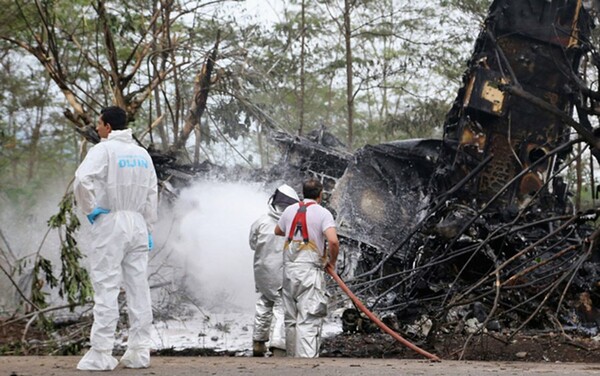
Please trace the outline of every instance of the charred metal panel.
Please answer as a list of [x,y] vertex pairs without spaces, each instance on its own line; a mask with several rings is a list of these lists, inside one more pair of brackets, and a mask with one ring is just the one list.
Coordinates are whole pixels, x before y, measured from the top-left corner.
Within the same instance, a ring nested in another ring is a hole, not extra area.
[[[444,123],[444,140],[411,140],[364,147],[351,158],[321,144],[298,138],[287,144],[286,158],[291,167],[328,179],[335,184],[330,203],[335,212],[343,246],[337,269],[350,285],[357,288],[372,308],[394,313],[400,323],[415,323],[427,316],[439,328],[460,333],[468,315],[475,315],[482,327],[516,333],[524,327],[555,328],[558,322],[574,326],[590,320],[574,311],[578,305],[597,311],[599,290],[598,246],[600,231],[594,230],[600,211],[578,212],[573,210],[567,186],[555,173],[565,165],[564,160],[574,142],[569,135],[574,129],[588,144],[600,149],[593,138],[589,121],[585,130],[571,118],[571,106],[587,96],[600,98],[599,93],[579,84],[579,62],[582,55],[594,50],[588,39],[592,26],[589,15],[580,0],[495,0],[479,37],[456,99]],[[350,332],[358,328],[349,321]]]
[[554,157],[515,181],[514,177],[531,166],[536,160],[567,140],[570,129],[557,117],[519,98],[511,97],[499,88],[504,84],[516,85],[570,114],[570,99],[573,67],[578,66],[581,54],[579,37],[586,37],[589,32],[589,17],[582,9],[580,0],[521,0],[517,1],[494,1],[483,31],[478,39],[474,53],[464,78],[464,84],[445,123],[443,159],[447,165],[457,166],[437,177],[436,185],[443,189],[459,181],[489,155],[493,157],[474,183],[465,185],[457,197],[472,198],[475,194],[477,206],[484,205],[499,192],[503,192],[490,206],[500,208],[513,205],[519,207],[526,203],[531,194],[543,188],[551,173],[550,166],[558,166],[560,161]]
[[479,68],[471,77],[467,89],[464,102],[464,106],[487,114],[499,116],[504,115],[506,105],[506,99],[507,95],[498,88],[498,82],[506,82],[499,73],[488,69]]
[[[574,315],[564,305],[585,295],[598,296],[597,260],[588,259],[592,249],[593,227],[590,223],[598,217],[598,212],[574,213],[566,184],[554,174],[564,166],[564,159],[570,150],[571,108],[580,89],[576,84],[580,58],[590,48],[587,41],[592,25],[581,1],[495,0],[492,5],[463,79],[463,85],[445,121],[443,141],[413,140],[365,147],[357,152],[335,187],[331,203],[337,213],[338,231],[345,242],[343,274],[360,288],[372,307],[394,312],[400,322],[412,322],[426,316],[452,331],[457,307],[463,310],[474,302],[485,311],[480,321],[488,328],[519,330],[525,325],[540,325],[547,318],[539,307],[550,306],[557,321],[571,323]],[[551,106],[554,111],[509,94],[508,87],[516,87]],[[568,280],[572,281],[571,290],[563,285]]]
[[517,33],[530,38],[564,47],[571,47],[576,44],[580,27],[579,18],[582,5],[582,0],[514,0],[510,1],[495,1],[490,8],[491,17],[498,17],[495,22],[496,34]]
[[396,243],[407,236],[413,225],[417,222],[419,214],[428,206],[427,183],[435,168],[441,140],[407,140],[365,147],[357,152],[354,159],[349,165],[343,177],[339,180],[331,200],[331,206],[337,212],[338,233],[345,237],[386,252]]
[[327,131],[320,129],[319,131],[306,137],[294,136],[281,132],[275,133],[270,136],[279,144],[283,154],[282,161],[270,171],[271,179],[280,179],[285,180],[287,184],[300,188],[303,179],[309,176],[316,177],[324,184],[324,200],[327,202],[338,180],[344,172],[351,157],[349,153],[342,150],[343,144]]

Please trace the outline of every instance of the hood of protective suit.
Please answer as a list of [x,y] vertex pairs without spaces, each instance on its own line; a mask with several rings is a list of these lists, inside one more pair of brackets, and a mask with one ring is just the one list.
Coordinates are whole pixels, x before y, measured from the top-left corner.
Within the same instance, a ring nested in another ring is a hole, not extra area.
[[133,137],[132,130],[128,128],[129,129],[119,130],[115,130],[111,131],[108,135],[107,140],[114,140],[124,142],[133,143],[134,141]]
[[269,215],[275,219],[279,219],[281,215],[287,206],[291,205],[298,202],[299,198],[297,194],[293,188],[286,184],[283,184],[277,188],[272,196],[268,199]]

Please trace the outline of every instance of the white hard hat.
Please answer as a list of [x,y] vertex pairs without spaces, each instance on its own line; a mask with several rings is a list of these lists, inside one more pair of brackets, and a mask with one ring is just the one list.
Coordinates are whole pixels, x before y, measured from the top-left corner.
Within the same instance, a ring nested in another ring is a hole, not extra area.
[[286,196],[296,201],[296,202],[300,200],[296,192],[293,188],[286,184],[283,184],[277,188],[277,190]]

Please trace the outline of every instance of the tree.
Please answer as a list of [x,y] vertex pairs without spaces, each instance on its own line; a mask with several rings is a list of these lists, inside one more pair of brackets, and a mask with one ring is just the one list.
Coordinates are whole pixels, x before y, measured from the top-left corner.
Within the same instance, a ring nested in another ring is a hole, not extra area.
[[[225,158],[214,151],[218,140],[235,150],[236,159],[254,166],[254,153],[260,153],[262,167],[267,165],[273,149],[264,137],[271,129],[303,134],[324,125],[346,141],[349,148],[405,137],[423,137],[431,134],[454,87],[445,83],[432,88],[425,82],[433,76],[458,80],[459,74],[446,68],[461,59],[454,46],[460,44],[458,39],[440,38],[445,32],[431,27],[441,20],[438,2],[414,5],[405,0],[289,1],[284,3],[283,20],[273,25],[239,21],[219,9],[226,1],[206,3],[147,0],[96,0],[91,3],[83,1],[18,0],[1,2],[5,10],[0,17],[0,44],[6,77],[2,82],[4,111],[0,120],[3,163],[13,173],[9,182],[32,181],[61,168],[68,177],[79,158],[80,150],[85,151],[86,143],[74,136],[74,130],[95,142],[94,119],[101,107],[114,103],[127,109],[135,135],[142,145],[177,157],[182,164]],[[32,184],[15,186],[22,195]],[[49,155],[58,163],[44,164]],[[244,137],[256,130],[256,138]],[[16,67],[15,60],[27,63]],[[9,181],[4,173],[0,179]]]
[[[42,135],[50,129],[47,112],[57,111],[51,98],[59,91],[67,105],[63,113],[70,125],[89,141],[97,141],[93,120],[100,107],[114,104],[126,109],[135,131],[140,129],[141,122],[138,116],[146,111],[151,94],[160,91],[165,94],[173,87],[177,90],[186,79],[186,69],[197,69],[202,66],[206,67],[206,50],[194,55],[192,48],[205,40],[187,38],[195,24],[188,24],[184,17],[197,11],[202,5],[152,1],[144,2],[129,1],[117,2],[98,0],[91,5],[81,1],[59,2],[35,0],[30,2],[4,2],[5,10],[1,17],[0,38],[5,55],[3,61],[7,77],[3,93],[15,94],[3,98],[9,105],[5,114],[6,124],[1,124],[2,142],[12,144],[10,159],[14,181],[19,181],[21,176],[32,179],[39,159]],[[63,267],[60,281],[54,277],[50,261],[38,251],[35,256],[31,289],[34,308],[42,308],[44,296],[40,289],[45,283],[35,283],[45,279],[50,287],[61,285],[60,291],[71,304],[84,302],[90,291],[87,275],[78,267],[80,255],[75,237],[79,222],[73,213],[72,198],[67,192],[60,206],[60,212],[51,218],[48,225],[57,229],[62,240],[61,257]],[[173,129],[162,128],[163,145],[173,146],[173,154],[182,148],[185,156],[185,143],[202,114],[194,99],[190,117],[179,116],[188,109],[187,97],[177,96],[172,100],[167,99],[165,105],[171,117]],[[36,77],[26,78],[27,68],[13,64],[15,59],[22,59],[30,64],[30,71],[37,73],[41,80]],[[161,126],[160,119],[149,118],[148,133],[151,139],[154,126]],[[189,120],[187,126],[178,131],[180,117]],[[207,84],[196,88],[206,99]],[[200,71],[197,76],[211,78],[205,71]],[[33,109],[22,115],[18,113],[24,108]],[[216,36],[216,27],[214,33],[208,32],[208,39]],[[26,152],[29,157],[23,157],[19,150]],[[22,172],[23,161],[29,166]],[[216,46],[210,62],[215,60]],[[66,137],[72,137],[72,133],[61,133]],[[77,143],[71,151],[77,152]]]

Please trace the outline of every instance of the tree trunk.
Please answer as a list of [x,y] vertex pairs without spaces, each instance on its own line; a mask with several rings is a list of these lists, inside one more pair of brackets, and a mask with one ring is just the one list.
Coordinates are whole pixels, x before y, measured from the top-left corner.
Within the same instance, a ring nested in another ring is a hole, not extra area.
[[298,135],[301,136],[303,135],[304,123],[304,107],[305,85],[305,27],[305,2],[306,1],[302,0],[301,9],[301,42],[300,65],[300,87],[299,110],[299,122]]
[[265,153],[263,142],[262,133],[262,126],[259,122],[257,125],[257,139],[258,149],[260,157],[260,164],[261,168],[264,168],[266,164],[267,165],[268,161],[267,157],[268,157]]
[[[152,43],[152,57],[151,61],[152,65],[152,77],[157,77],[160,71],[165,71],[164,63],[165,64],[164,60],[160,60],[162,65],[160,69],[157,66],[157,62],[159,57],[158,54],[159,49],[157,45],[157,40],[153,38]],[[169,138],[165,122],[161,122],[157,128],[163,150],[167,150],[169,143]],[[153,88],[154,105],[156,112],[156,120],[162,116],[161,93],[158,85]],[[158,0],[153,0],[153,14],[157,12],[158,6]],[[158,27],[155,22],[152,26],[152,30],[155,35],[158,33]],[[153,121],[149,118],[149,122]]]
[[350,13],[350,0],[344,0],[344,34],[346,53],[346,71],[347,85],[346,89],[347,101],[347,147],[351,152],[353,141],[353,94],[353,74],[352,57]]
[[576,198],[575,196],[576,201],[575,204],[577,212],[581,209],[581,204],[582,182],[582,165],[581,156],[582,150],[581,143],[577,143],[577,152],[578,154],[576,160]]
[[174,145],[173,152],[179,151],[185,148],[185,144],[194,127],[199,126],[201,117],[206,107],[211,81],[211,76],[217,56],[220,39],[220,34],[218,33],[214,48],[202,68],[201,72],[197,74],[195,81],[194,92],[194,99],[188,114],[185,120],[184,126],[177,141]]
[[43,104],[36,109],[36,115],[35,124],[32,131],[31,138],[29,146],[29,155],[27,179],[28,183],[33,178],[38,157],[38,146],[41,134],[41,129],[43,122],[43,118],[45,105]]

